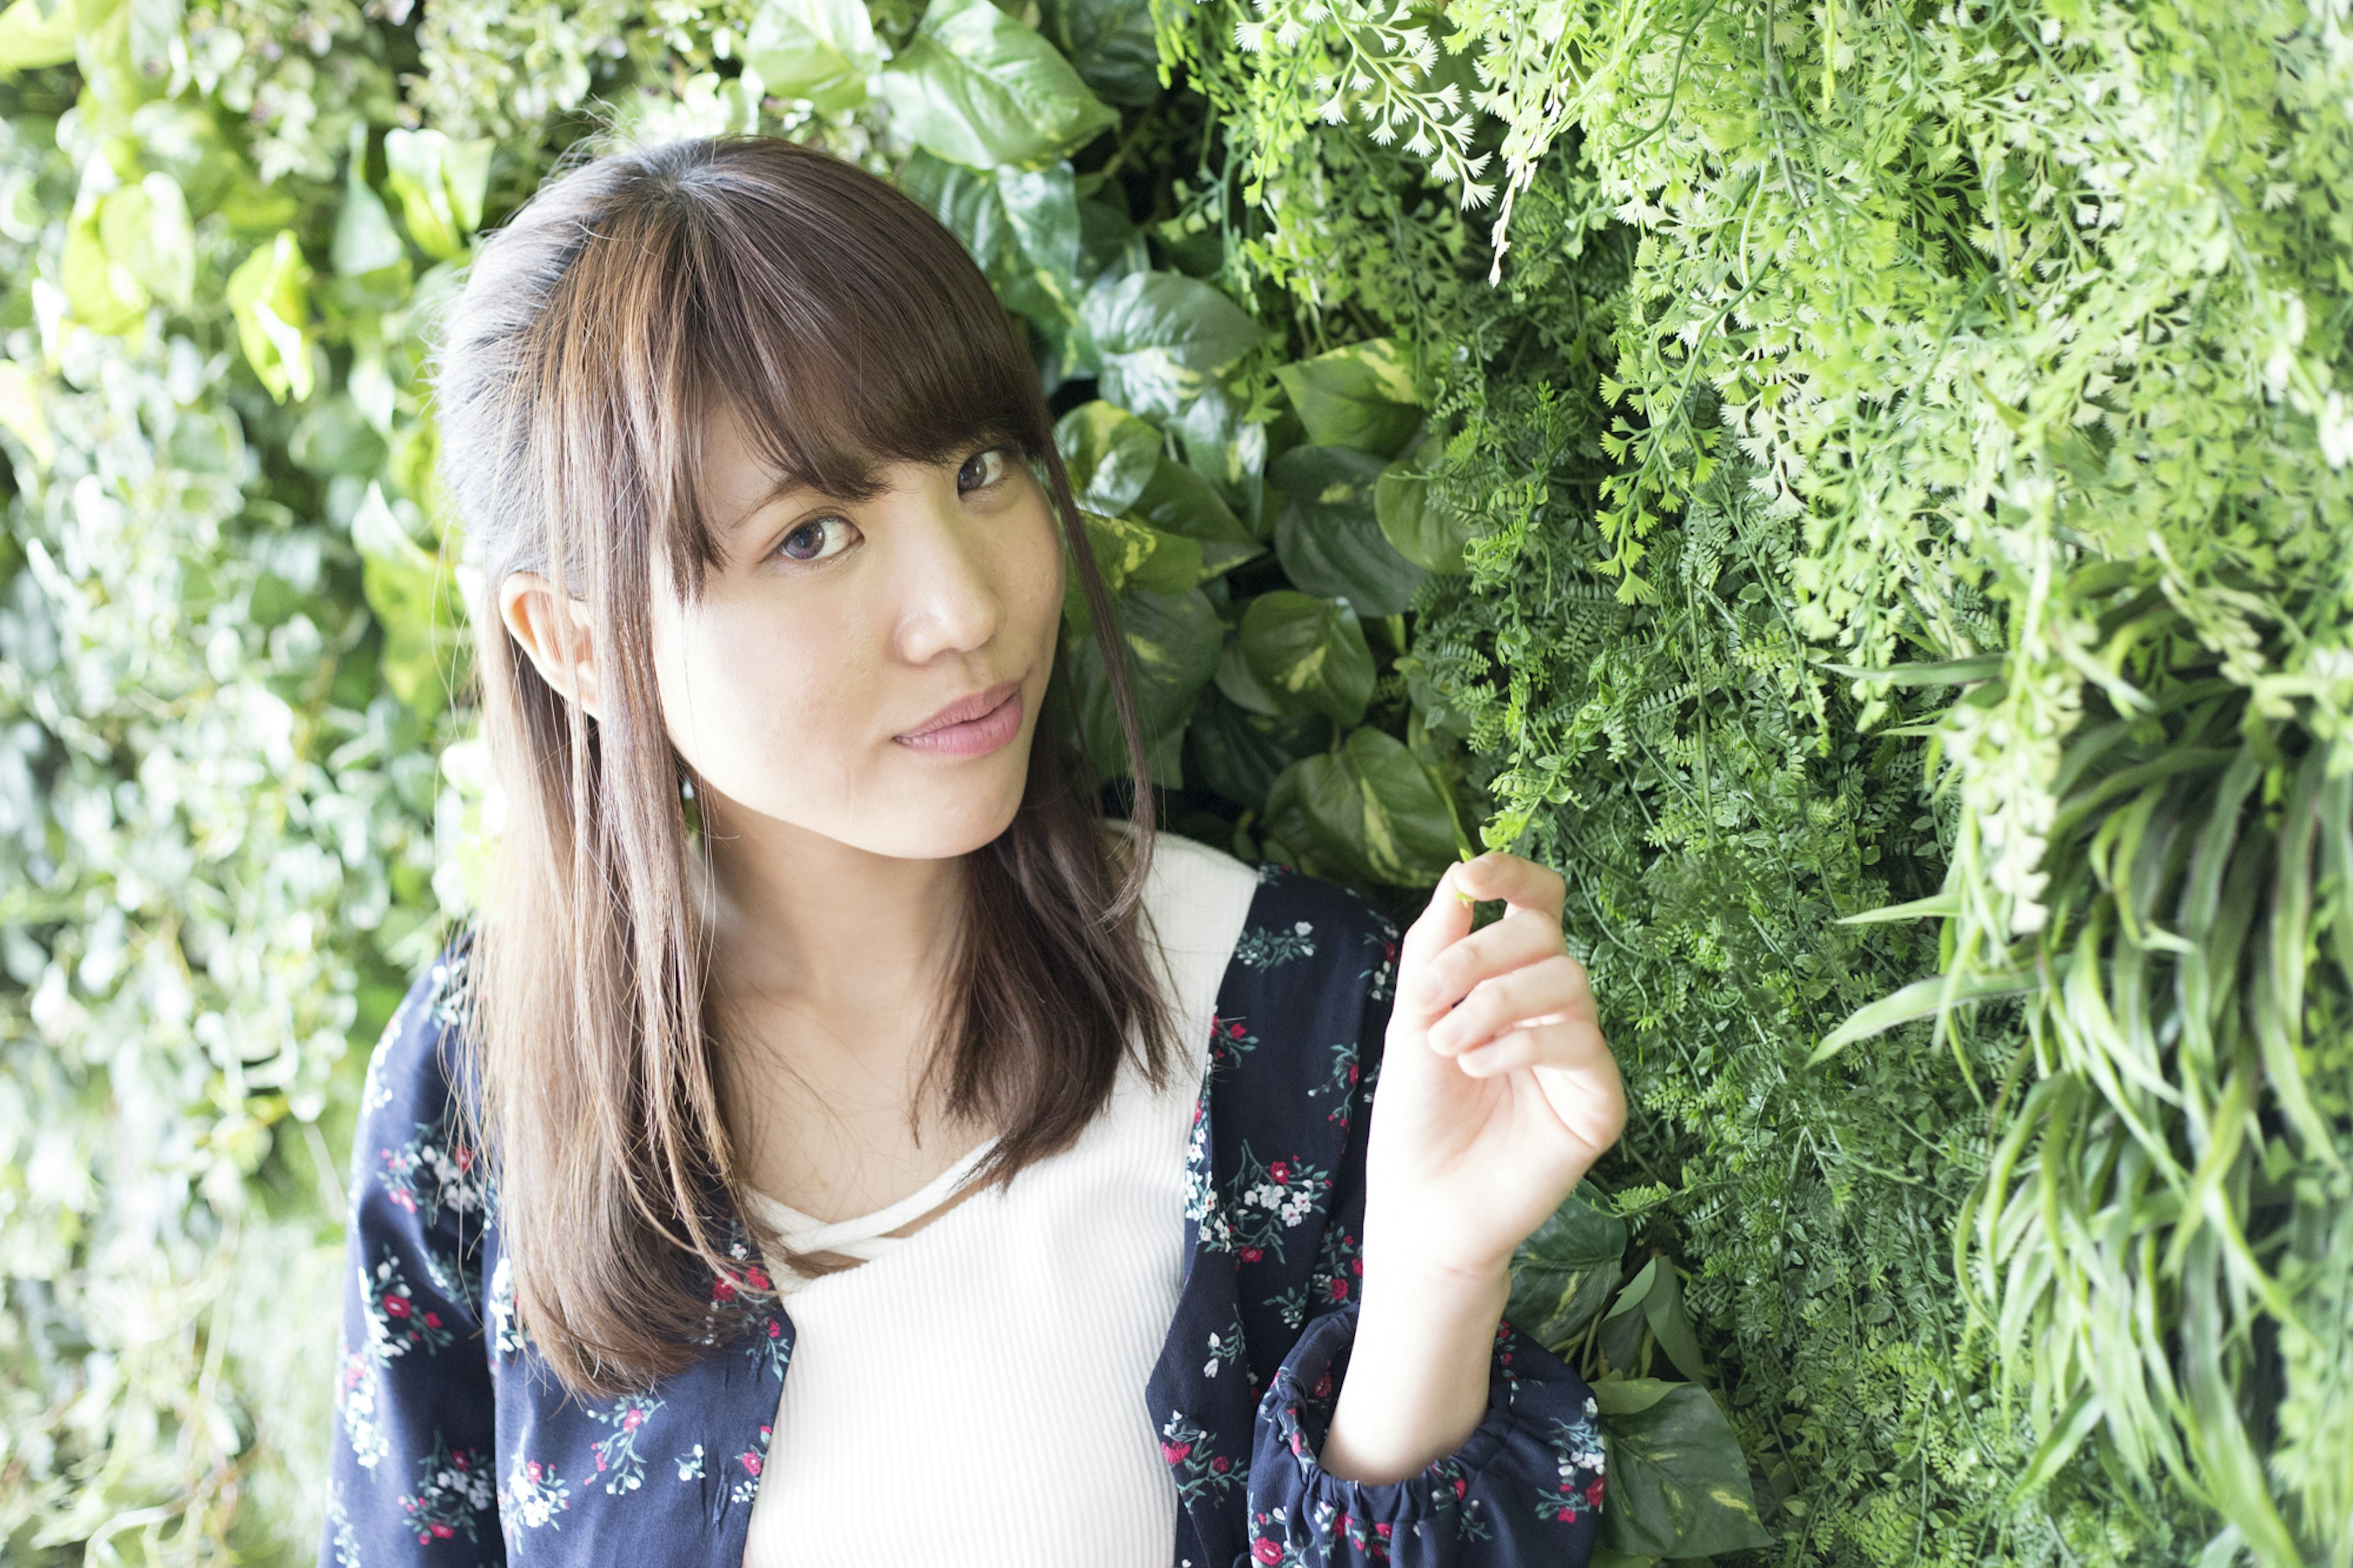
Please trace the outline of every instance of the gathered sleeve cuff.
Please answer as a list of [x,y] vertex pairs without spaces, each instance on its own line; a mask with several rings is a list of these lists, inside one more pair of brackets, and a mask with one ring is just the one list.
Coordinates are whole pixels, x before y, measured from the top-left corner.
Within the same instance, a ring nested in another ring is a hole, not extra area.
[[1355,1338],[1359,1314],[1354,1302],[1309,1321],[1259,1403],[1250,1476],[1249,1563],[1336,1568],[1378,1563],[1414,1568],[1581,1568],[1591,1557],[1599,1528],[1604,1463],[1596,1403],[1588,1385],[1567,1363],[1504,1321],[1499,1325],[1490,1365],[1490,1404],[1479,1425],[1459,1447],[1414,1475],[1388,1483],[1361,1483],[1331,1476],[1318,1462]]

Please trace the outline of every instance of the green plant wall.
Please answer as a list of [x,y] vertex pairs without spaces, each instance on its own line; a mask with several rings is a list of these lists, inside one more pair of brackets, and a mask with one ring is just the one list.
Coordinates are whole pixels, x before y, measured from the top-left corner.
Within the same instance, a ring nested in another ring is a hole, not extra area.
[[[1519,1257],[1510,1312],[1595,1380],[1609,1432],[1610,1562],[2353,1563],[2353,1131],[2343,1019],[2353,963],[2345,412],[2348,57],[2339,8],[1455,0],[1441,11],[1336,0],[773,0],[699,6],[15,1],[0,13],[0,438],[9,460],[0,616],[0,1556],[28,1563],[315,1557],[351,1113],[366,1044],[472,892],[497,808],[463,689],[464,537],[435,492],[423,361],[434,312],[472,247],[575,140],[760,130],[812,141],[892,179],[953,227],[1027,325],[1134,660],[1167,816],[1185,833],[1356,884],[1409,914],[1445,862],[1485,842],[1556,865],[1635,1102],[1624,1144]],[[1082,740],[1115,773],[1106,689],[1075,598],[1065,612]]]

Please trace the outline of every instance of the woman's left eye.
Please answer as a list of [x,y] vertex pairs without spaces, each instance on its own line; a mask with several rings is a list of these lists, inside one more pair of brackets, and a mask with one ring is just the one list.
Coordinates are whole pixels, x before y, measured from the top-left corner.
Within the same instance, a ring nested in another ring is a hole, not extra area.
[[986,487],[1002,478],[1007,468],[1007,459],[1004,448],[990,448],[968,457],[958,471],[957,479],[960,493]]

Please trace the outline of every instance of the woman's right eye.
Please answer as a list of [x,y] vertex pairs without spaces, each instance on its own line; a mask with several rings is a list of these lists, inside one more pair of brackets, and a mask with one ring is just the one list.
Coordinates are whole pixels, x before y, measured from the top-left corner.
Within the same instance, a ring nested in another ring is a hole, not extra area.
[[776,553],[781,557],[799,562],[820,561],[839,553],[848,544],[828,548],[827,542],[828,530],[834,531],[835,537],[841,537],[841,531],[850,530],[854,526],[838,516],[827,516],[810,520],[799,525],[782,540]]

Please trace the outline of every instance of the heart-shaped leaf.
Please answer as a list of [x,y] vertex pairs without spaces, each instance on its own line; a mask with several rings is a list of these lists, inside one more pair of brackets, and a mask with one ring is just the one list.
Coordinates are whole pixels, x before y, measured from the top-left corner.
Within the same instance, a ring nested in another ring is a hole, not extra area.
[[1582,1184],[1517,1247],[1511,1266],[1512,1288],[1504,1315],[1514,1326],[1556,1352],[1563,1352],[1601,1309],[1618,1279],[1628,1237],[1624,1222],[1597,1203],[1589,1186]]
[[1117,122],[1116,113],[1092,93],[1054,45],[987,0],[933,0],[913,40],[880,75],[895,120],[918,144],[942,158],[983,171],[1007,164],[1037,168],[1065,156]]
[[1426,772],[1402,743],[1369,725],[1352,731],[1336,753],[1307,757],[1285,771],[1270,790],[1265,816],[1268,828],[1301,857],[1302,868],[1318,875],[1417,888],[1431,887],[1456,854],[1451,815]]
[[1694,1384],[1608,1378],[1593,1385],[1604,1438],[1608,1488],[1603,1515],[1603,1539],[1613,1550],[1639,1556],[1681,1558],[1702,1557],[1771,1545],[1772,1538],[1760,1523],[1744,1457],[1725,1415],[1706,1391]]
[[1362,719],[1375,685],[1375,663],[1356,614],[1344,603],[1287,590],[1273,590],[1252,598],[1242,616],[1238,642],[1241,661],[1257,685],[1282,711],[1293,714],[1322,713],[1343,726],[1353,726]]
[[881,68],[881,56],[864,0],[764,0],[754,16],[743,47],[744,58],[758,73],[767,90],[780,97],[805,100],[831,114],[855,110],[868,100],[870,78]]
[[1399,454],[1421,422],[1422,413],[1409,371],[1388,338],[1377,338],[1278,368],[1275,372],[1314,445],[1350,447],[1388,459]]
[[1404,612],[1428,574],[1392,547],[1380,527],[1375,509],[1375,489],[1384,464],[1377,457],[1343,446],[1309,446],[1287,451],[1270,466],[1269,479],[1285,496],[1273,530],[1277,554],[1294,585],[1314,595],[1348,597],[1360,616],[1377,617]]

